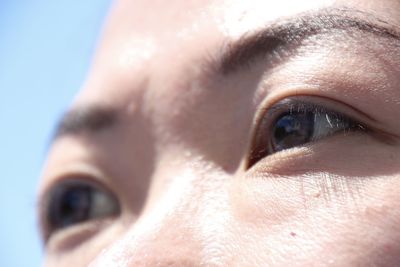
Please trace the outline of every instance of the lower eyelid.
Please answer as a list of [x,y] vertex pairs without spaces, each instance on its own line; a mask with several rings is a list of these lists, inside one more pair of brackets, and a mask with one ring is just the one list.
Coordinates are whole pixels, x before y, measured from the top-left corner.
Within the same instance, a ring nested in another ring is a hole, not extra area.
[[45,248],[47,252],[56,253],[72,250],[77,247],[81,245],[85,242],[96,236],[100,232],[105,230],[113,225],[113,219],[105,219],[94,222],[83,224],[76,227],[72,227],[56,233],[52,237],[47,240],[45,244]]
[[386,132],[380,129],[372,127],[369,128],[369,133],[374,139],[383,144],[391,146],[400,144],[400,136],[397,136]]
[[[309,173],[320,172],[331,172],[337,170],[337,159],[338,155],[342,159],[340,153],[343,153],[343,150],[338,148],[343,145],[343,149],[348,148],[348,145],[360,142],[363,145],[367,145],[371,137],[362,133],[361,134],[354,132],[349,132],[345,134],[346,139],[341,138],[340,133],[326,137],[326,142],[311,142],[299,147],[295,147],[290,149],[281,151],[271,155],[267,158],[261,159],[252,166],[246,169],[250,172],[255,172],[264,175],[266,174],[280,176],[297,176]],[[331,169],[326,169],[327,165],[333,168]],[[352,153],[357,154],[354,150]],[[334,154],[330,152],[335,151]]]

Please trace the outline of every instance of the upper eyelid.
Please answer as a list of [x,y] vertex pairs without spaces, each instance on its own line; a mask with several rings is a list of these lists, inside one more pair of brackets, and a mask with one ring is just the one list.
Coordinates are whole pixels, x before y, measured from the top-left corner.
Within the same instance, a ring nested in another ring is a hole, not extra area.
[[49,168],[49,166],[45,169],[55,169],[56,171],[45,172],[42,176],[40,180],[44,182],[39,188],[37,199],[41,200],[45,198],[48,194],[49,190],[59,183],[65,180],[74,179],[73,177],[78,177],[89,183],[99,186],[101,188],[108,188],[112,191],[116,191],[111,182],[110,184],[110,179],[106,178],[113,176],[109,173],[101,166],[101,162],[98,162],[90,160],[80,159],[80,158],[71,163],[65,164],[60,166],[56,165],[55,167]]
[[362,125],[364,124],[358,122],[360,119],[353,118],[352,114],[346,114],[340,110],[336,110],[332,108],[328,108],[322,105],[309,102],[301,101],[297,101],[289,102],[285,103],[279,103],[268,110],[262,119],[263,121],[266,117],[270,117],[273,121],[276,115],[281,115],[283,111],[290,113],[288,114],[299,112],[312,112],[319,113],[334,114],[341,118],[350,120],[359,123],[361,126],[366,127]]
[[329,97],[322,96],[316,95],[305,94],[303,95],[286,96],[285,98],[281,98],[273,102],[267,101],[271,103],[261,102],[260,107],[255,117],[255,125],[258,125],[261,121],[267,114],[271,115],[282,109],[289,107],[294,103],[301,103],[305,105],[309,110],[314,109],[320,109],[324,111],[335,112],[355,121],[360,121],[369,126],[374,124],[378,122],[375,118],[351,105],[340,100]]
[[316,111],[328,111],[328,109],[314,103],[306,102],[301,100],[297,100],[293,101],[293,99],[289,98],[280,101],[268,109],[267,109],[265,114],[272,115],[282,110],[286,110],[290,112],[297,111],[293,109],[296,107],[298,112],[301,108],[301,111],[309,110]]

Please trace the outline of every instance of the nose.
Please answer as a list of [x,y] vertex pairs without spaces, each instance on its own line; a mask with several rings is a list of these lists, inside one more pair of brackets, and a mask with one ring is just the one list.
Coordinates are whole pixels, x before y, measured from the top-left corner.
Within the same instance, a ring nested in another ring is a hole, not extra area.
[[204,239],[202,235],[202,225],[204,225],[204,211],[208,205],[203,199],[202,195],[187,182],[181,181],[165,188],[166,193],[152,204],[145,208],[144,211],[137,221],[126,227],[126,231],[121,236],[115,237],[111,245],[102,251],[90,265],[91,267],[108,266],[135,267],[133,266],[198,266],[202,264]]
[[113,243],[110,247],[106,249],[89,265],[90,267],[111,266],[125,267],[144,266],[199,266],[201,257],[199,253],[201,250],[198,240],[197,242],[192,228],[179,226],[179,223],[173,220],[168,220],[159,225],[155,224],[151,225],[145,221],[141,222]]

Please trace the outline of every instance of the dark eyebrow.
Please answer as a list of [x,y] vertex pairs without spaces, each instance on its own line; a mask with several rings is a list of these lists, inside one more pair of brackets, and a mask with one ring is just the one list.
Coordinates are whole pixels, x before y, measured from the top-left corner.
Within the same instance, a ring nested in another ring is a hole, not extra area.
[[304,40],[312,36],[320,34],[328,34],[333,35],[339,33],[345,33],[362,38],[361,33],[369,33],[378,37],[400,40],[400,33],[394,26],[378,18],[371,14],[358,10],[346,8],[330,8],[317,11],[313,13],[306,13],[283,21],[279,20],[258,31],[252,31],[245,34],[237,40],[230,41],[221,48],[222,52],[216,63],[218,72],[225,74],[229,74],[245,66],[250,65],[254,60],[259,59],[267,58],[272,55],[277,55],[282,56],[282,52],[292,51],[299,47]]
[[56,127],[52,140],[53,142],[61,137],[68,135],[75,135],[88,132],[88,133],[97,132],[110,128],[114,126],[118,120],[118,112],[115,110],[109,107],[98,105],[92,105],[94,106],[81,107],[77,107],[72,109],[64,114]]

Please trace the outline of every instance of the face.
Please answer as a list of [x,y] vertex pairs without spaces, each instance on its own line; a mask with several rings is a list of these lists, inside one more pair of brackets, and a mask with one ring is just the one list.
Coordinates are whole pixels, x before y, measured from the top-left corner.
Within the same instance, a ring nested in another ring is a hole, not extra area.
[[40,187],[40,215],[46,247],[45,266],[393,266],[400,262],[400,106],[400,3],[396,0],[380,0],[240,1],[210,0],[136,1],[120,0],[114,4],[89,76],[82,90],[60,123],[54,138]]

